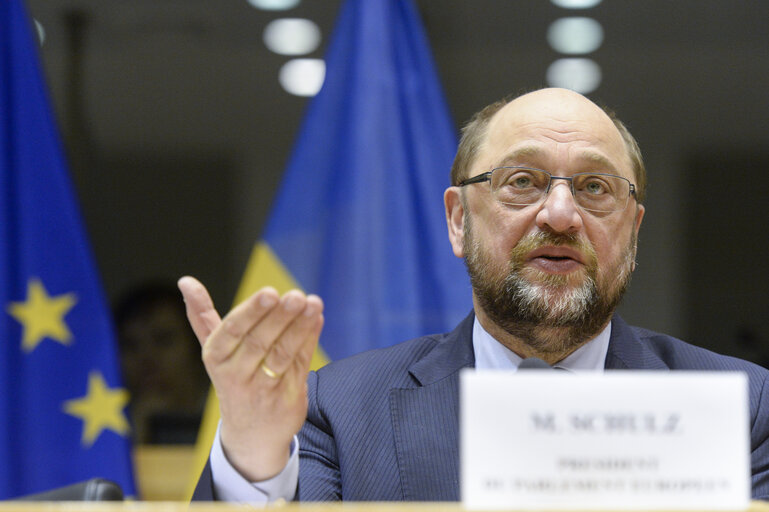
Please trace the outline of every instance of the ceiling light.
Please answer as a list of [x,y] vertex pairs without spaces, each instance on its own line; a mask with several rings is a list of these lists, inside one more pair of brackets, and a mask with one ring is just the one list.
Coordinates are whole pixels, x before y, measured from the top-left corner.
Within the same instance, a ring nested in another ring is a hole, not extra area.
[[35,19],[34,22],[38,36],[39,40],[39,44],[42,46],[44,44],[46,35],[45,30],[43,26],[39,21]]
[[249,4],[256,8],[264,10],[276,11],[283,10],[287,10],[296,7],[300,2],[300,0],[247,0]]
[[547,81],[550,86],[570,89],[583,94],[587,94],[595,90],[600,85],[602,76],[600,66],[590,59],[582,58],[564,58],[553,62],[549,67],[546,75]]
[[569,17],[557,19],[553,22],[548,29],[547,34],[547,39],[552,48],[561,53],[569,55],[573,55],[590,53],[596,50],[601,46],[604,36],[602,26],[595,19],[584,17]]
[[284,64],[281,68],[279,74],[279,82],[286,91],[292,94],[300,96],[314,96],[321,89],[325,76],[325,62],[321,59],[292,59]]
[[559,7],[570,9],[585,9],[594,7],[599,4],[600,4],[602,0],[551,0],[552,3]]
[[297,18],[284,18],[274,20],[267,25],[263,34],[263,39],[266,46],[272,51],[278,54],[285,55],[301,55],[310,53],[317,49],[320,43],[321,37],[321,33],[319,28],[315,23],[310,20]]

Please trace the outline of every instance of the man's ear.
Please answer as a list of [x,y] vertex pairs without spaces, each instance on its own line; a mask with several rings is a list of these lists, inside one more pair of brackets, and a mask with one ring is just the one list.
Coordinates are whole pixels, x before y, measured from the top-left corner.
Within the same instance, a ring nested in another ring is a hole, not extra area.
[[639,204],[636,209],[636,215],[635,219],[634,232],[633,240],[635,240],[632,257],[631,271],[635,271],[636,265],[637,244],[638,236],[640,228],[645,212],[644,206]]
[[643,218],[645,213],[645,208],[643,205],[639,204],[636,209],[636,215],[635,224],[634,229],[635,227],[636,236],[638,235],[642,221]]
[[464,207],[461,195],[462,193],[460,187],[453,186],[446,189],[444,196],[445,211],[449,238],[453,251],[454,255],[460,258],[464,258]]

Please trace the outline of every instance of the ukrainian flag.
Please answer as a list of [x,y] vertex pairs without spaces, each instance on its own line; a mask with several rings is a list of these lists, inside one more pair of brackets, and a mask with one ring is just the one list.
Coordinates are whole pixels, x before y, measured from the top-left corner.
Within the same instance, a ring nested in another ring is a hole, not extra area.
[[0,1],[0,341],[0,480],[0,499],[51,489],[95,477],[107,478],[118,483],[126,494],[134,494],[128,423],[125,409],[129,394],[122,388],[112,326],[73,193],[38,61],[36,39],[21,0]]
[[[264,285],[275,286],[281,293],[296,287],[323,297],[325,324],[320,340],[321,352],[314,362],[315,366],[369,349],[383,347],[421,335],[450,330],[471,308],[471,288],[461,261],[453,256],[447,236],[442,195],[449,182],[449,173],[457,141],[420,19],[411,0],[346,0],[327,51],[325,83],[317,96],[311,101],[262,239],[256,244],[236,300],[240,301]],[[209,415],[204,422],[200,466],[205,462],[217,418]]]

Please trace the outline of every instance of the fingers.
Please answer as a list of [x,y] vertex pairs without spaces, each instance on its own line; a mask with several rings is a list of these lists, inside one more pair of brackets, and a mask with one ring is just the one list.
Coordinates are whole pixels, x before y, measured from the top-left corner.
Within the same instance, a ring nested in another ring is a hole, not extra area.
[[[320,298],[314,295],[310,295],[304,299],[304,307],[284,328],[264,357],[263,364],[270,370],[278,375],[283,375],[292,370],[292,375],[298,375],[303,381],[309,368],[309,361],[316,346],[322,325],[322,319],[323,303]],[[264,370],[262,366],[262,372],[269,373]]]
[[[239,380],[243,379],[264,392],[280,388],[284,390],[294,389],[306,379],[307,370],[301,370],[307,363],[302,359],[302,363],[297,363],[297,357],[306,358],[305,352],[314,350],[320,331],[319,320],[322,314],[323,304],[319,297],[315,296],[306,297],[302,292],[295,290],[284,295],[279,304],[250,331],[237,351],[226,366],[227,374]],[[301,350],[304,345],[310,345],[310,349]],[[296,397],[283,397],[292,402]]]
[[276,389],[278,393],[286,403],[291,403],[301,399],[306,403],[306,380],[323,325],[322,302],[317,296],[309,296],[306,309],[284,333],[265,358],[260,368],[263,373],[267,374],[266,368],[272,372],[272,365],[282,370],[283,366],[279,366],[283,357],[290,359],[285,369],[280,375],[261,377],[265,382],[258,384],[264,388]]
[[[287,315],[282,307],[275,307],[280,303],[284,302],[286,295],[282,301],[275,289],[268,287],[260,290],[252,295],[227,314],[216,329],[211,333],[204,347],[204,360],[211,364],[218,365],[227,361],[239,352],[238,357],[241,366],[253,359],[255,353],[260,360],[272,344],[275,338],[271,337],[270,326],[279,325]],[[304,295],[299,292],[289,292],[287,295],[294,294]]]
[[[301,376],[302,380],[305,381],[308,373],[309,373],[313,357],[318,345],[320,335],[324,325],[324,317],[321,310],[321,314],[317,317],[316,322],[299,351],[296,360],[298,365],[297,369]],[[319,296],[317,299],[320,300]]]
[[306,382],[307,375],[309,372],[313,356],[318,344],[319,337],[324,323],[324,316],[321,314],[316,317],[315,324],[311,327],[310,331],[301,344],[297,352],[292,366],[290,366],[286,373],[287,378],[291,377],[302,383]]
[[323,305],[321,300],[316,296],[303,297],[296,291],[296,295],[286,294],[281,304],[285,309],[284,316],[274,323],[265,322],[264,328],[259,327],[254,330],[258,335],[268,337],[276,340],[267,352],[264,358],[264,364],[271,370],[279,375],[284,374],[293,363],[297,354],[311,332],[322,312]]
[[[297,354],[311,332],[318,331],[318,319],[322,314],[323,304],[318,296],[306,296],[299,290],[288,291],[281,299],[273,288],[264,288],[245,300],[224,317],[211,332],[207,325],[199,329],[201,336],[210,333],[203,347],[203,359],[215,384],[219,375],[234,385],[238,382],[242,384],[257,378],[265,385],[274,384],[288,370]],[[198,324],[203,311],[214,311],[208,295],[197,290],[208,302],[191,292],[194,284],[206,290],[194,280],[192,284],[184,283],[191,296],[188,307],[193,311],[192,318],[197,318]]]
[[177,285],[183,296],[185,304],[187,316],[193,330],[201,345],[204,345],[211,332],[218,327],[221,322],[220,318],[214,307],[213,303],[207,290],[197,279],[189,276],[185,276],[178,280]]

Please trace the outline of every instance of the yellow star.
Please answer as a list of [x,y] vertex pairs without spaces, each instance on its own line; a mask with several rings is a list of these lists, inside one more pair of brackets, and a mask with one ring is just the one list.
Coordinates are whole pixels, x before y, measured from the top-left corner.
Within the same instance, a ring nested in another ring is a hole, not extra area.
[[63,408],[66,413],[79,418],[83,420],[84,424],[81,442],[85,446],[90,448],[103,430],[108,429],[124,436],[129,432],[129,425],[123,409],[129,400],[129,394],[125,389],[119,388],[112,389],[108,388],[100,372],[92,370],[89,374],[88,392],[84,397],[66,401]]
[[23,334],[22,347],[25,352],[31,352],[46,337],[59,342],[64,345],[69,345],[73,336],[64,320],[65,316],[77,301],[75,294],[70,293],[53,297],[49,296],[40,279],[34,278],[28,282],[27,298],[25,302],[13,302],[6,310],[23,325]]

